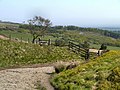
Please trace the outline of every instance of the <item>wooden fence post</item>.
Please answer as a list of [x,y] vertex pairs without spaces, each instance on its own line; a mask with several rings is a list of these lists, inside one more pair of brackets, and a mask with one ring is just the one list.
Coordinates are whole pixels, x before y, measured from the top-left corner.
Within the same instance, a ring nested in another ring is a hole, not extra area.
[[22,41],[22,36],[21,38],[21,43]]
[[49,46],[51,44],[51,40],[49,38],[48,43]]
[[41,40],[42,39],[38,38],[39,45],[41,45]]
[[90,57],[90,54],[89,49],[86,49],[85,61],[86,59],[88,61]]

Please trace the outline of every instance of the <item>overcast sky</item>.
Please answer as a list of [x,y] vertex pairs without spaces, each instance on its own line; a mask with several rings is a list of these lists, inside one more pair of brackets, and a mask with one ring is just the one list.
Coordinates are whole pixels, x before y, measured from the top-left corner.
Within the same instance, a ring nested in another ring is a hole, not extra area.
[[7,21],[21,22],[26,21],[31,18],[32,18],[36,15],[44,17],[49,19],[52,21],[53,25],[73,25],[91,27],[96,26],[94,27],[99,27],[103,26],[104,27],[111,26],[120,27],[120,0],[0,0],[0,20]]

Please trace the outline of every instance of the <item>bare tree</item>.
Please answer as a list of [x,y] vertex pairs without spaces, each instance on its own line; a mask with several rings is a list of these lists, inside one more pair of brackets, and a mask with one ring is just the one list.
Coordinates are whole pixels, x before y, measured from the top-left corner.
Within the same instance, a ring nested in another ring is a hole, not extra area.
[[33,43],[35,42],[35,38],[36,40],[40,35],[41,37],[44,36],[46,34],[47,30],[52,24],[50,20],[48,19],[46,19],[40,16],[36,16],[32,19],[28,20],[30,32],[33,36],[32,44]]

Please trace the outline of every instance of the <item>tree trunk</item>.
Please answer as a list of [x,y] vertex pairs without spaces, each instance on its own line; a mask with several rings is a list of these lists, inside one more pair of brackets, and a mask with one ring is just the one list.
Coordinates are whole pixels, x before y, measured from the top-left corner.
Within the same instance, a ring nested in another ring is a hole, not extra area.
[[35,43],[35,39],[37,38],[33,37],[32,43]]
[[33,38],[32,43],[35,43],[35,39],[37,39],[39,35],[35,36],[33,34]]

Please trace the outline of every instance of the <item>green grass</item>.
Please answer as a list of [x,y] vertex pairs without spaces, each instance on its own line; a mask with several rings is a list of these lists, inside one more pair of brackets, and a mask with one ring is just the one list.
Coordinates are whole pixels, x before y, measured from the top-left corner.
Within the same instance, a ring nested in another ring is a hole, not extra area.
[[45,63],[52,62],[61,61],[59,60],[65,61],[72,60],[76,60],[80,59],[80,57],[74,53],[69,51],[66,47],[62,47],[48,46],[41,46],[33,44],[24,43],[18,42],[14,42],[6,40],[0,40],[0,67],[5,67],[18,66],[32,64]]
[[52,85],[58,90],[94,90],[92,89],[99,90],[119,90],[120,88],[120,51],[112,51],[108,52],[102,56],[85,64],[81,64],[77,67],[71,70],[67,70],[62,72],[57,75],[54,76],[51,80]]

